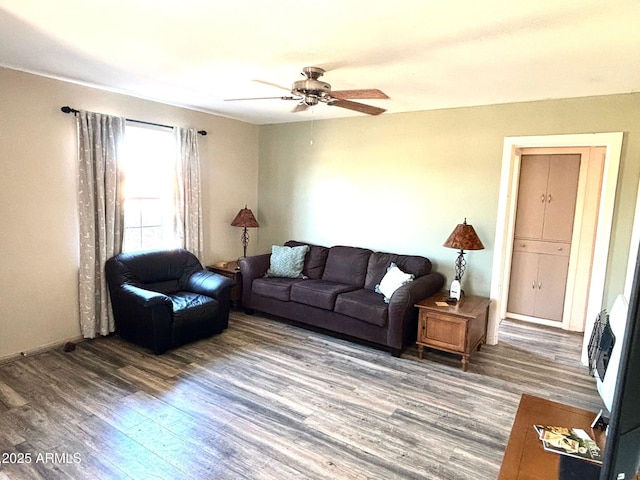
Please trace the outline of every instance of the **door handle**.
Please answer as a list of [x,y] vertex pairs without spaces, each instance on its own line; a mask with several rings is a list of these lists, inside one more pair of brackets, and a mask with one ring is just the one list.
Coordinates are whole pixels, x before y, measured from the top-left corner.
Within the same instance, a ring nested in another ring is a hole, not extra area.
[[544,203],[545,201],[545,196],[544,192],[541,196],[541,202]]
[[551,194],[548,194],[548,203],[551,203],[552,198]]
[[532,283],[532,289],[535,289],[536,285],[536,283],[534,280]]
[[542,289],[541,288],[542,285],[540,281],[538,284],[538,289]]

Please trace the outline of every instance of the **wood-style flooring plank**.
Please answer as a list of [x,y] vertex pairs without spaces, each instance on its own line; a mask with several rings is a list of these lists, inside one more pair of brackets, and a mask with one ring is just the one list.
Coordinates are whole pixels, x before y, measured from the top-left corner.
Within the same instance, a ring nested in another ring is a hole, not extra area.
[[8,409],[21,406],[26,404],[27,402],[23,397],[4,382],[0,381],[0,403],[4,405]]
[[233,310],[227,331],[158,356],[114,336],[79,343],[74,352],[50,351],[0,364],[0,453],[58,454],[57,461],[25,464],[0,464],[0,480],[45,479],[208,479],[234,480],[329,479],[349,480],[382,479],[487,480],[496,478],[522,392],[596,411],[602,406],[593,381],[580,361],[582,336],[545,327],[508,321],[500,325],[500,343],[472,354],[467,373],[460,370],[460,356],[429,350],[421,361],[413,345],[399,358],[364,344],[314,332],[259,314],[248,316]]

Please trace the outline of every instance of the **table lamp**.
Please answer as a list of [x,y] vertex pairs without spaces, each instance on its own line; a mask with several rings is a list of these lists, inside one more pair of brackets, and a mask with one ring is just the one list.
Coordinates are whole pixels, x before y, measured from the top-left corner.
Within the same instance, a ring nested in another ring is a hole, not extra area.
[[455,262],[455,278],[451,285],[449,297],[459,300],[462,291],[461,284],[462,277],[466,268],[466,262],[464,256],[464,250],[479,250],[484,249],[484,246],[474,230],[473,226],[466,223],[466,217],[462,224],[458,224],[442,246],[450,248],[459,249],[459,254]]
[[242,227],[243,231],[241,237],[241,242],[243,246],[243,255],[242,259],[246,257],[247,249],[249,242],[249,236],[247,228],[255,228],[259,227],[258,222],[250,209],[249,210],[246,205],[243,209],[241,209],[231,223],[231,226],[238,227]]

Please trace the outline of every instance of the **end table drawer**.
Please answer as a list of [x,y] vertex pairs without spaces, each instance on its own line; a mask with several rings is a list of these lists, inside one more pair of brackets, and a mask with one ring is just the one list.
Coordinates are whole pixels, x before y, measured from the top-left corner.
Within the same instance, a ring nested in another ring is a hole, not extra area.
[[421,322],[423,327],[421,333],[422,340],[427,346],[434,347],[457,352],[464,352],[466,335],[467,322],[461,319],[449,316],[440,315],[430,312],[429,313],[423,312],[425,322]]

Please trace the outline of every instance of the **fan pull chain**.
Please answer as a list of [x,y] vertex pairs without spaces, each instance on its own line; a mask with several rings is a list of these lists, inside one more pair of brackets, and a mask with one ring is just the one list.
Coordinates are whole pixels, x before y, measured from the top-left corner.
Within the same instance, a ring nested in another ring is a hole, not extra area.
[[[315,122],[312,118],[311,123],[311,133],[309,145],[312,146],[313,146],[314,142],[314,124]],[[313,115],[313,109],[311,112],[311,115]]]

